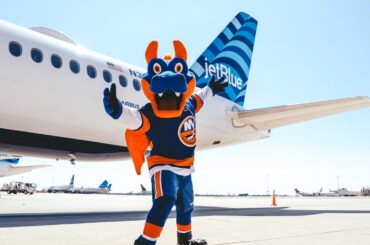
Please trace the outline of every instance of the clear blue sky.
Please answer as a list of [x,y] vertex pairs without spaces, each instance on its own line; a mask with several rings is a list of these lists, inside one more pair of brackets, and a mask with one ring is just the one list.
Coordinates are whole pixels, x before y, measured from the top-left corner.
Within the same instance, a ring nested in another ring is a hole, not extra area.
[[[181,39],[187,45],[190,65],[225,26],[238,12],[245,11],[259,21],[245,106],[249,108],[257,108],[362,95],[370,95],[370,1],[318,0],[294,1],[284,0],[256,1],[186,1],[186,4],[175,1],[20,1],[3,1],[0,10],[0,18],[23,26],[46,26],[62,31],[87,48],[145,68],[144,52],[147,44],[152,39],[159,39],[161,53],[172,52],[172,39]],[[270,139],[217,149],[197,152],[196,157],[195,189],[197,193],[266,193],[268,176],[268,187],[276,189],[278,193],[292,194],[295,187],[308,191],[337,188],[337,175],[342,186],[358,190],[363,186],[370,185],[370,109],[365,109],[273,130]],[[23,175],[24,180],[35,182],[42,186],[67,183],[72,173],[76,174],[76,185],[97,185],[105,178],[112,182],[114,191],[139,191],[139,183],[150,186],[148,174],[136,178],[131,161],[113,163],[79,163],[75,167],[63,162],[23,157],[21,164],[54,164],[51,168],[36,171]],[[0,179],[0,183],[15,179],[22,179],[22,175]]]

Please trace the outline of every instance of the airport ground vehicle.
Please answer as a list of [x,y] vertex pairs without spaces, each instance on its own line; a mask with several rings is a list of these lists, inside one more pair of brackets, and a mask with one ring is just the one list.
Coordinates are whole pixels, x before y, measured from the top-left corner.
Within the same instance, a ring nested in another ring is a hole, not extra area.
[[37,185],[34,183],[27,183],[16,181],[15,181],[8,183],[4,184],[1,188],[1,191],[4,191],[8,193],[9,194],[14,194],[21,193],[28,194],[32,194],[35,192],[36,192]]

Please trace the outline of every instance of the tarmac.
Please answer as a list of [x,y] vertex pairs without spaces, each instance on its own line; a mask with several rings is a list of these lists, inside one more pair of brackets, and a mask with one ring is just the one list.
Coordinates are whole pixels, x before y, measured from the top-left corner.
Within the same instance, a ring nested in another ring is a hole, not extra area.
[[[194,237],[206,238],[210,245],[241,244],[370,244],[370,197],[277,197],[277,206],[271,206],[272,201],[271,197],[196,197],[192,223]],[[142,231],[146,214],[151,205],[151,196],[119,195],[103,195],[59,194],[37,193],[33,195],[26,195],[22,194],[12,195],[1,193],[0,204],[0,245],[73,244],[80,245],[85,244],[130,245]],[[172,213],[166,224],[163,232],[157,244],[162,245],[176,245],[176,223]]]

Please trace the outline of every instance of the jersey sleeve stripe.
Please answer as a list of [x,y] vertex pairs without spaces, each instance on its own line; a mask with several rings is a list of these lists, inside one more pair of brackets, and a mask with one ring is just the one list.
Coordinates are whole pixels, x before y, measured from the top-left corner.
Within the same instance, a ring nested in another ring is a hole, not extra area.
[[202,108],[203,104],[203,102],[199,95],[195,94],[196,95],[193,95],[196,102],[196,107],[195,109],[196,113]]

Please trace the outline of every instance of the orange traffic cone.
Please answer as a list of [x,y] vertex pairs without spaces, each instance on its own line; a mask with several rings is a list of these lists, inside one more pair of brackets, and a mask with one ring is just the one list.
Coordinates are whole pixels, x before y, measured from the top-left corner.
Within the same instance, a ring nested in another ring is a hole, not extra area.
[[277,206],[276,199],[275,190],[273,190],[272,202],[272,206]]

